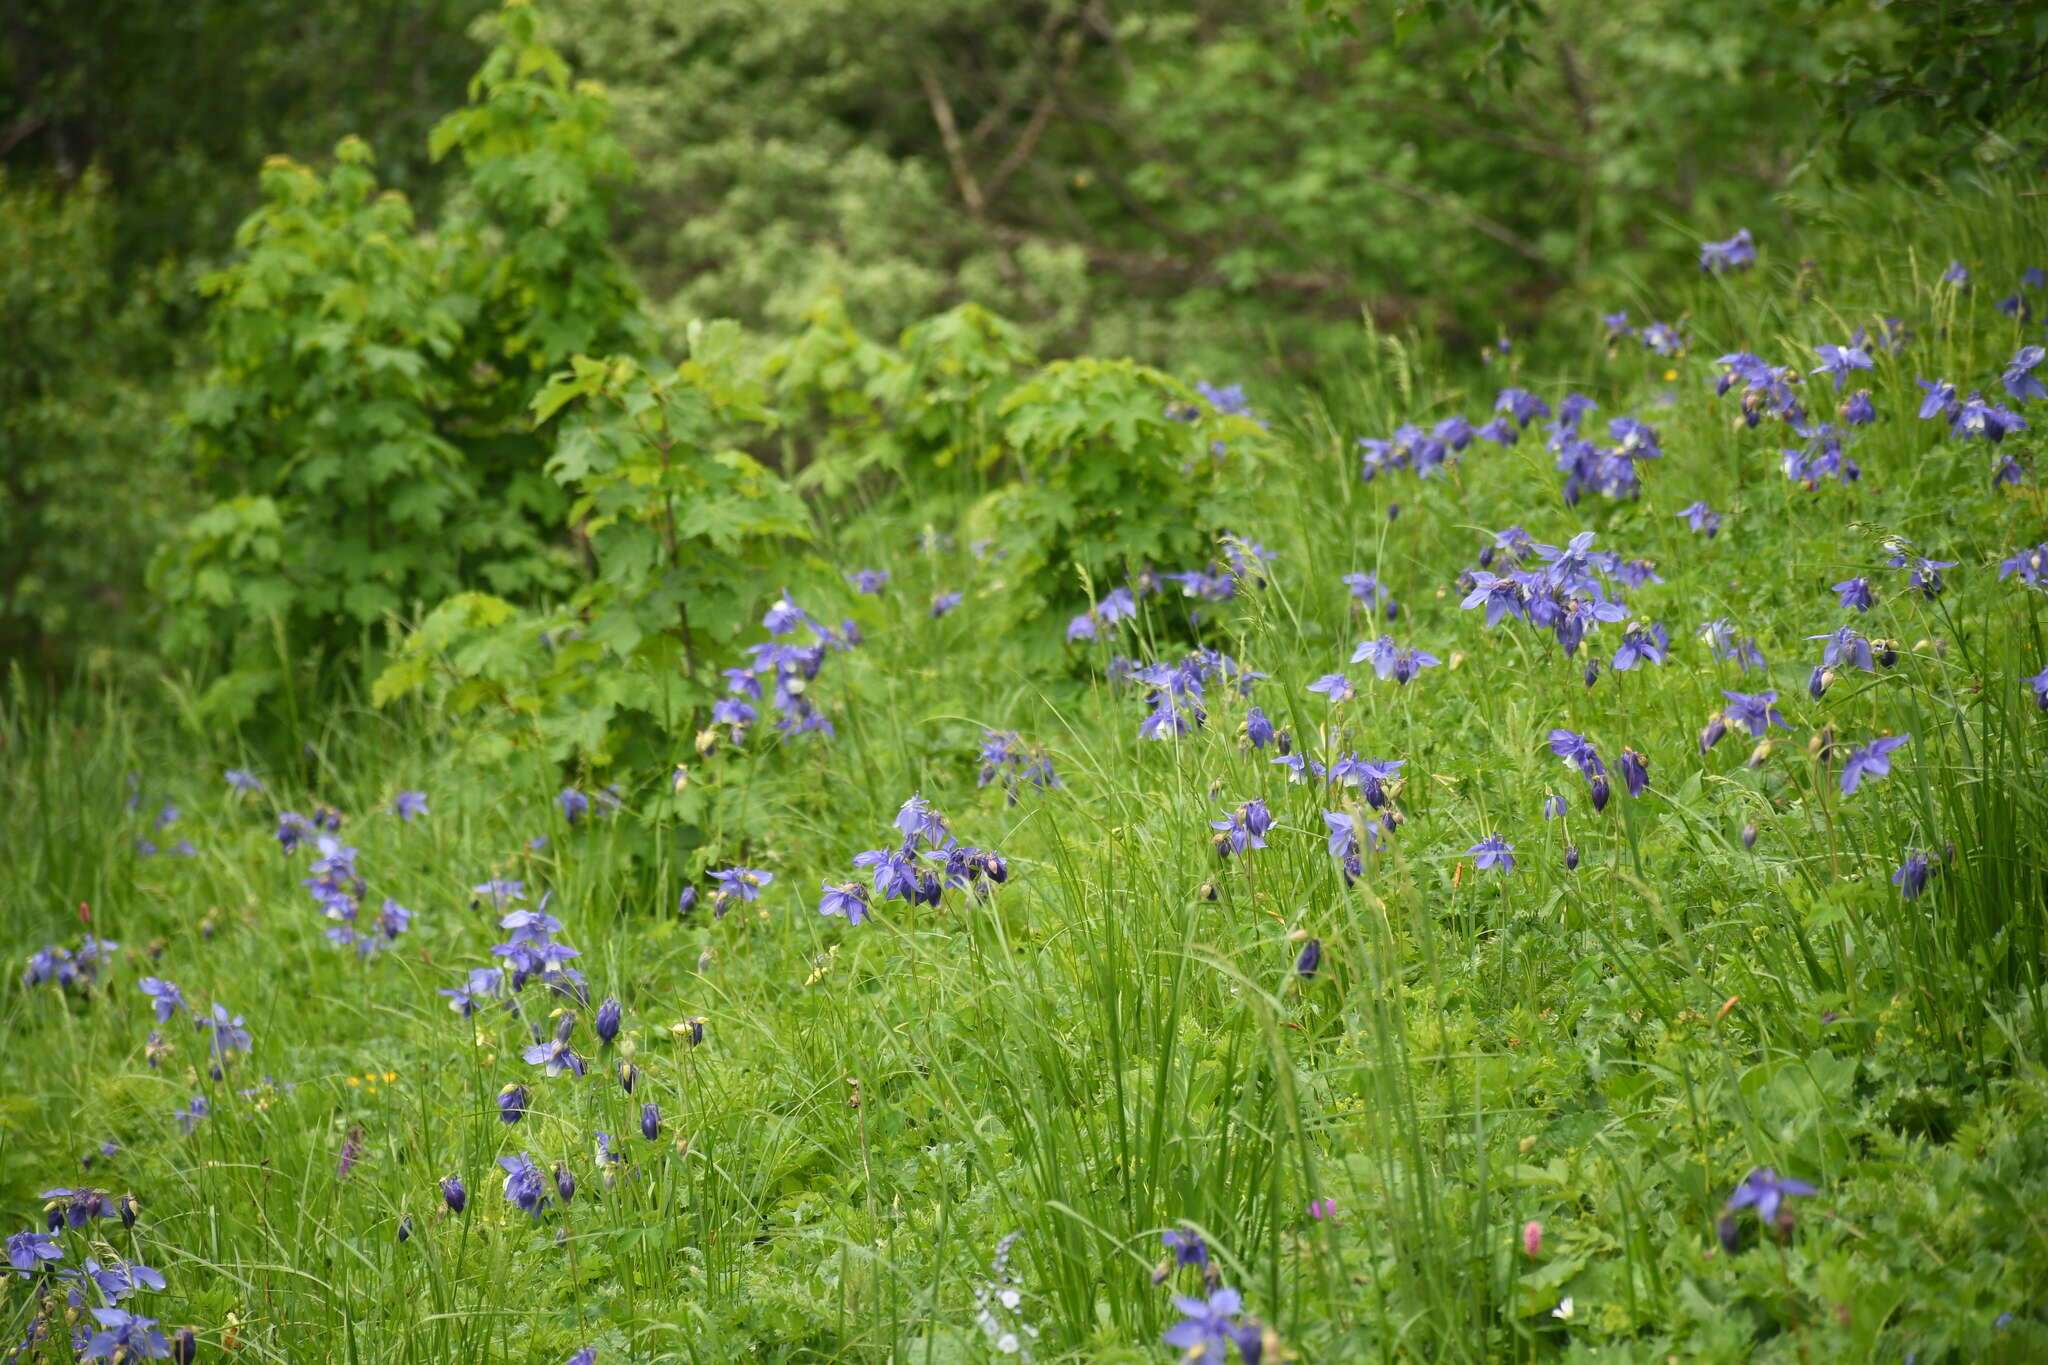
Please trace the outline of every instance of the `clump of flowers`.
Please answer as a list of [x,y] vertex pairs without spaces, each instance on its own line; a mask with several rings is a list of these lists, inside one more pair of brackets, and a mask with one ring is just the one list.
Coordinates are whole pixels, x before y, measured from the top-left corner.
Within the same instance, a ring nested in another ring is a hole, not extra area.
[[[815,733],[832,738],[836,729],[809,697],[809,687],[817,678],[829,653],[852,649],[862,641],[858,626],[849,619],[836,628],[824,625],[782,593],[763,616],[762,623],[771,639],[747,647],[747,664],[726,669],[727,695],[712,705],[712,726],[698,736],[697,749],[707,754],[715,750],[721,738],[739,747],[760,719],[760,703],[766,703],[776,715],[775,730],[786,738]],[[932,615],[942,615],[961,599],[956,592],[942,605],[935,600]],[[789,638],[806,629],[812,635],[812,643],[802,646]]]
[[1040,745],[1027,744],[1018,732],[984,730],[976,786],[986,787],[1000,778],[1003,783],[1008,804],[1017,805],[1021,789],[1042,790],[1058,789],[1061,785],[1047,749]]
[[[1008,863],[995,851],[957,844],[945,817],[915,793],[902,805],[893,824],[901,840],[896,845],[862,852],[852,858],[854,868],[870,874],[874,899],[884,902],[895,900],[938,907],[947,889],[965,889],[977,900],[1008,879]],[[819,913],[844,917],[855,926],[866,921],[870,904],[869,888],[856,880],[824,884]]]
[[87,933],[77,949],[70,949],[54,944],[47,944],[28,958],[22,981],[26,989],[48,984],[62,991],[87,992],[99,983],[100,972],[120,945]]

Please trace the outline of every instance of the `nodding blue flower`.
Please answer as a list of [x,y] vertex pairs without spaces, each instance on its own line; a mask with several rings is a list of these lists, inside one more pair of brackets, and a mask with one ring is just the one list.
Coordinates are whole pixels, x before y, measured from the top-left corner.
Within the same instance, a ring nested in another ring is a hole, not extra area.
[[853,927],[862,924],[869,915],[867,888],[858,882],[849,881],[841,883],[823,882],[819,910],[822,915],[843,916]]
[[503,1189],[503,1196],[507,1202],[538,1219],[547,1205],[546,1184],[540,1171],[525,1153],[498,1158],[498,1164],[506,1173]]
[[1567,812],[1567,802],[1563,796],[1555,793],[1546,794],[1542,809],[1543,818],[1547,821],[1554,819],[1564,818]]
[[1660,321],[1652,321],[1641,331],[1641,339],[1645,348],[1660,356],[1673,356],[1682,354],[1685,348],[1685,341],[1682,333],[1677,326]]
[[1759,832],[1757,826],[1752,822],[1747,822],[1740,832],[1741,840],[1746,850],[1753,850],[1757,840]]
[[502,1088],[496,1099],[501,1121],[509,1125],[518,1123],[528,1111],[530,1097],[527,1088],[514,1082]]
[[1439,666],[1441,661],[1432,654],[1417,650],[1400,648],[1390,636],[1381,635],[1377,640],[1360,642],[1351,658],[1351,662],[1370,662],[1378,679],[1386,680],[1391,677],[1403,686],[1420,672],[1422,668]]
[[1475,429],[1473,435],[1477,438],[1505,447],[1516,445],[1522,430],[1506,417],[1493,417]]
[[1489,629],[1510,616],[1527,618],[1528,589],[1518,577],[1499,577],[1480,569],[1471,574],[1472,589],[1460,603],[1462,609],[1485,608],[1485,624]]
[[1697,533],[1711,540],[1720,533],[1720,515],[1702,501],[1697,501],[1677,515]]
[[1328,776],[1332,783],[1342,783],[1359,789],[1370,807],[1378,809],[1388,805],[1383,784],[1398,780],[1406,760],[1364,760],[1354,752],[1340,757],[1328,767]]
[[122,1215],[104,1191],[87,1187],[74,1188],[58,1187],[40,1193],[37,1197],[46,1201],[45,1210],[46,1227],[52,1232],[64,1227],[75,1229],[83,1227],[95,1218],[114,1218]]
[[169,1358],[171,1350],[170,1344],[161,1332],[156,1330],[158,1320],[131,1314],[118,1308],[93,1308],[90,1313],[100,1329],[88,1337],[80,1354],[81,1360],[103,1360],[122,1365],[132,1361]]
[[2020,348],[2008,363],[2001,375],[2001,381],[2009,396],[2020,403],[2048,397],[2048,387],[2031,372],[2048,358],[2048,350],[2040,345],[2028,345]]
[[249,771],[241,769],[230,769],[225,771],[225,780],[230,787],[239,792],[250,792],[261,793],[266,790],[264,784]]
[[404,820],[408,821],[428,813],[426,794],[422,791],[407,790],[399,792],[394,801],[393,812]]
[[2038,710],[2048,711],[2048,667],[2044,667],[2042,671],[2024,680],[2033,690]]
[[1955,384],[1945,380],[1930,381],[1916,377],[1916,383],[1927,393],[1916,415],[1923,420],[1940,419],[1953,423],[1960,412],[1961,404]]
[[2022,583],[2029,587],[2042,588],[2048,584],[2048,541],[2022,550],[2000,562],[1998,578],[2002,583],[2009,577],[2017,576]]
[[1857,390],[1840,408],[1838,414],[1845,425],[1855,426],[1873,424],[1877,416],[1870,390]]
[[861,569],[844,576],[846,581],[852,585],[858,593],[866,595],[880,595],[892,577],[888,570]]
[[313,824],[304,816],[292,811],[285,811],[279,814],[275,836],[284,853],[292,853],[304,842],[314,836]]
[[1540,398],[1521,388],[1506,388],[1498,393],[1493,411],[1512,417],[1517,426],[1525,428],[1537,418],[1550,416],[1550,406]]
[[1603,775],[1594,775],[1589,777],[1589,800],[1596,813],[1603,812],[1610,799],[1611,789],[1608,778]]
[[40,1267],[43,1262],[61,1260],[65,1255],[51,1234],[28,1229],[11,1236],[6,1242],[6,1252],[9,1263],[14,1269],[23,1272],[32,1272]]
[[1928,854],[1918,851],[1909,851],[1891,878],[1892,883],[1899,887],[1902,897],[1907,900],[1916,899],[1924,890],[1932,871],[1932,866]]
[[1622,310],[1611,314],[1601,314],[1598,319],[1606,331],[1609,343],[1635,335],[1635,329],[1629,324],[1627,310]]
[[1848,374],[1853,370],[1867,370],[1873,368],[1873,361],[1868,352],[1856,346],[1821,345],[1814,348],[1823,363],[1810,373],[1817,374],[1830,374],[1834,377],[1836,391],[1840,390]]
[[617,1077],[624,1093],[630,1095],[634,1092],[639,1074],[636,1066],[630,1060],[621,1060],[617,1068]]
[[763,616],[762,624],[772,637],[779,637],[791,633],[808,620],[806,613],[789,600],[785,588]]
[[1339,704],[1351,699],[1356,693],[1346,674],[1332,673],[1323,676],[1306,687],[1309,692],[1323,694],[1333,704]]
[[1719,242],[1708,241],[1701,244],[1699,252],[1700,269],[1705,273],[1717,274],[1733,270],[1746,270],[1754,264],[1756,257],[1753,241],[1749,229],[1740,229],[1729,239]]
[[1322,811],[1322,817],[1328,829],[1327,848],[1330,857],[1339,861],[1351,877],[1355,877],[1362,868],[1359,862],[1361,836],[1365,846],[1377,851],[1380,847],[1380,827],[1377,820],[1361,817],[1348,812]]
[[1876,597],[1869,578],[1860,576],[1832,584],[1832,590],[1837,593],[1841,606],[1846,609],[1854,609],[1860,613],[1869,611],[1876,603]]
[[591,803],[589,797],[574,788],[565,788],[558,794],[557,801],[568,824],[574,826],[589,813]]
[[1547,742],[1553,754],[1589,777],[1598,776],[1606,771],[1597,751],[1589,739],[1568,729],[1554,728],[1548,733]]
[[644,1138],[650,1142],[657,1141],[661,1130],[661,1116],[658,1104],[653,1102],[643,1103],[640,1119],[640,1128]]
[[1211,841],[1219,855],[1224,857],[1264,848],[1263,835],[1271,829],[1272,818],[1263,798],[1255,798],[1240,805],[1225,819],[1210,822],[1210,827],[1218,832]]
[[1701,754],[1705,754],[1715,747],[1726,734],[1728,717],[1725,713],[1715,712],[1698,736],[1698,747]]
[[1891,754],[1911,741],[1911,735],[1879,738],[1852,752],[1845,761],[1840,781],[1841,790],[1844,795],[1853,794],[1865,777],[1883,777],[1889,775]]
[[935,619],[945,615],[959,605],[965,595],[961,592],[940,592],[932,597],[930,605],[930,616]]
[[1617,766],[1630,798],[1638,798],[1649,784],[1647,761],[1644,756],[1630,748],[1623,748]]
[[1269,744],[1277,742],[1277,731],[1260,707],[1251,707],[1247,712],[1243,728],[1244,740],[1255,750],[1262,750]]
[[446,1206],[452,1214],[459,1215],[463,1213],[466,1207],[468,1198],[465,1185],[458,1175],[451,1174],[442,1178],[439,1183],[440,1192]]
[[216,1002],[212,1007],[210,1016],[199,1016],[197,1026],[210,1034],[210,1043],[216,1063],[224,1063],[238,1053],[247,1053],[251,1046],[250,1036],[244,1028],[244,1016],[238,1015],[230,1016],[225,1007]]
[[1634,622],[1625,630],[1622,643],[1617,649],[1610,665],[1617,671],[1628,671],[1640,663],[1663,664],[1668,656],[1669,634],[1661,622]]
[[1867,671],[1875,671],[1875,660],[1869,640],[1847,626],[1828,633],[1804,638],[1825,641],[1821,668],[1831,669],[1844,666],[1854,666]]
[[1775,706],[1777,692],[1773,690],[1752,694],[1745,694],[1723,690],[1723,695],[1729,703],[1726,712],[1728,718],[1744,726],[1752,738],[1762,738],[1773,723],[1788,730],[1792,728]]
[[1970,273],[1960,260],[1953,260],[1940,277],[1940,282],[1954,284],[1966,290],[1969,283]]
[[576,1189],[576,1182],[572,1172],[565,1164],[558,1162],[552,1166],[553,1185],[561,1202],[565,1207],[572,1202]]
[[1768,1226],[1776,1225],[1785,1200],[1789,1198],[1811,1196],[1818,1192],[1814,1186],[1798,1180],[1780,1177],[1773,1167],[1754,1168],[1729,1198],[1726,1208],[1731,1213],[1744,1208],[1754,1208],[1760,1221]]
[[2023,289],[2038,290],[2048,287],[2048,272],[2040,267],[2031,267],[2024,270],[2021,277],[2021,285]]
[[[1209,1253],[1204,1240],[1199,1233],[1185,1225],[1177,1229],[1170,1229],[1162,1233],[1162,1245],[1168,1253],[1171,1264],[1185,1267],[1191,1266],[1206,1270],[1209,1264]],[[1155,1277],[1155,1283],[1164,1277]]]
[[151,997],[157,1023],[167,1023],[179,1010],[188,1008],[179,987],[172,982],[152,976],[141,978],[138,985],[142,992]]
[[212,1107],[204,1095],[196,1095],[190,1101],[187,1107],[173,1110],[173,1116],[178,1120],[182,1134],[188,1136],[193,1132],[198,1122],[210,1116]]
[[2031,308],[2029,302],[2017,291],[1993,305],[2000,313],[2014,317],[2024,324],[2031,321]]
[[1910,547],[1895,542],[1895,551],[1888,560],[1889,567],[1909,569],[1907,591],[1929,601],[1939,598],[1945,589],[1944,570],[1958,566],[1954,561],[1937,561],[1907,552]]
[[620,1029],[622,1020],[622,1008],[615,998],[607,997],[601,1003],[594,1017],[593,1030],[602,1044],[609,1046],[615,1039]]
[[1580,863],[1580,854],[1576,846],[1567,846],[1564,851],[1563,860],[1566,871],[1575,871]]
[[523,881],[515,880],[494,879],[471,887],[473,895],[490,900],[492,910],[501,910],[509,903],[525,899]]
[[1490,835],[1469,848],[1467,854],[1474,857],[1476,868],[1480,870],[1496,869],[1506,872],[1513,871],[1515,864],[1512,845],[1496,835]]
[[1295,967],[1296,974],[1305,979],[1312,979],[1318,971],[1322,957],[1322,946],[1320,940],[1312,937],[1305,942],[1296,960]]
[[1234,1288],[1223,1286],[1216,1289],[1206,1299],[1175,1295],[1172,1304],[1184,1317],[1163,1334],[1162,1342],[1183,1352],[1181,1359],[1191,1365],[1223,1365],[1229,1344],[1237,1339],[1238,1325],[1234,1319],[1242,1307],[1241,1294]]
[[1951,424],[1952,435],[1958,439],[1981,439],[1994,444],[2012,433],[2029,430],[2029,424],[2015,412],[1985,401],[1979,391],[1972,391],[1968,398],[1955,409]]
[[711,870],[709,876],[719,884],[712,897],[715,918],[722,918],[732,904],[754,903],[759,898],[760,889],[773,883],[773,874],[764,870],[742,867]]
[[597,1355],[595,1346],[586,1346],[569,1357],[564,1365],[595,1365]]
[[903,803],[893,821],[893,826],[904,839],[907,853],[909,845],[920,839],[928,845],[935,847],[944,844],[951,835],[945,818],[916,792]]

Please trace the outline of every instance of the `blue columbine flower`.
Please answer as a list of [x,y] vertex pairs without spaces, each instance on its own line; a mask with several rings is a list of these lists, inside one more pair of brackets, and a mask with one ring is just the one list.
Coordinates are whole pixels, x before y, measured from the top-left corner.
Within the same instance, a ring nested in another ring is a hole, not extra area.
[[138,985],[142,992],[151,997],[157,1023],[167,1023],[179,1010],[187,1008],[179,987],[172,982],[152,976],[141,978]]
[[538,1219],[547,1204],[546,1183],[541,1172],[525,1153],[498,1158],[498,1164],[506,1173],[502,1194],[507,1202]]
[[1624,748],[1619,758],[1617,766],[1630,798],[1639,797],[1649,784],[1647,761],[1644,756],[1632,749]]
[[886,570],[870,569],[861,569],[845,576],[846,581],[852,585],[858,593],[866,595],[879,595],[890,581],[890,572]]
[[182,1134],[188,1136],[194,1131],[199,1121],[209,1117],[211,1113],[210,1103],[203,1094],[192,1097],[187,1107],[173,1110],[173,1117],[178,1120]]
[[1825,641],[1821,668],[1829,669],[1853,665],[1866,671],[1876,671],[1875,659],[1869,640],[1847,626],[1826,634],[1804,637],[1810,640]]
[[393,812],[404,820],[408,821],[428,813],[427,798],[423,791],[408,790],[399,792],[394,801]]
[[819,909],[821,914],[846,917],[850,925],[858,926],[864,922],[869,912],[867,889],[861,883],[849,881],[841,883],[823,882]]
[[1814,348],[1823,363],[1810,373],[1817,374],[1828,373],[1834,376],[1836,391],[1840,390],[1848,374],[1853,370],[1867,370],[1873,368],[1873,362],[1868,352],[1857,346],[1820,345]]
[[1171,1303],[1184,1317],[1163,1334],[1163,1342],[1184,1352],[1180,1358],[1187,1365],[1224,1365],[1228,1346],[1235,1338],[1237,1324],[1234,1319],[1242,1307],[1241,1293],[1234,1288],[1223,1286],[1211,1293],[1206,1300],[1188,1296],[1175,1296]]
[[2028,345],[2020,348],[2008,363],[2001,375],[2001,381],[2009,396],[2020,403],[2048,397],[2048,387],[2031,372],[2048,358],[2048,350],[2040,345]]
[[1264,848],[1263,835],[1271,829],[1272,817],[1263,799],[1255,798],[1240,805],[1225,819],[1210,822],[1210,827],[1218,832],[1211,842],[1221,857]]
[[1916,899],[1923,891],[1931,875],[1932,867],[1928,854],[1918,851],[1909,851],[1891,878],[1893,884],[1899,887],[1903,898],[1907,900]]
[[1496,869],[1510,873],[1514,868],[1513,846],[1496,835],[1489,835],[1465,851],[1475,859],[1475,866],[1481,870]]
[[609,1046],[615,1039],[620,1029],[622,1020],[622,1008],[615,998],[607,997],[600,1004],[594,1018],[593,1029],[602,1044]]
[[1719,242],[1708,241],[1701,244],[1699,255],[1700,268],[1704,273],[1717,274],[1732,270],[1746,270],[1755,263],[1756,255],[1752,237],[1748,229],[1740,229],[1729,239]]
[[557,801],[568,824],[574,826],[590,811],[590,798],[574,788],[565,788],[558,794]]
[[1874,422],[1877,416],[1870,390],[1863,389],[1855,392],[1839,409],[1839,415],[1844,424],[1852,426],[1868,425]]
[[2033,689],[2038,710],[2048,711],[2048,667],[2044,667],[2041,672],[2024,680]]
[[935,593],[930,605],[930,616],[935,619],[945,615],[958,606],[963,599],[964,593],[956,591]]
[[712,897],[715,918],[722,918],[733,904],[753,903],[758,899],[761,888],[773,883],[773,874],[764,870],[742,867],[711,870],[708,875],[719,884]]
[[216,1002],[212,1007],[210,1017],[202,1016],[197,1019],[198,1027],[210,1033],[211,1047],[217,1063],[224,1063],[236,1054],[248,1052],[251,1046],[250,1036],[244,1028],[244,1016],[238,1015],[230,1016],[225,1007]]
[[64,1254],[51,1234],[28,1229],[11,1236],[6,1242],[6,1252],[9,1263],[14,1269],[25,1273],[35,1271],[43,1262],[61,1260]]
[[265,791],[264,784],[249,771],[241,769],[229,769],[224,772],[225,781],[233,789],[239,792],[253,792],[260,793]]
[[1589,777],[1598,776],[1606,770],[1592,742],[1584,736],[1567,729],[1555,728],[1548,733],[1547,741],[1552,753]]
[[661,1116],[659,1106],[656,1102],[647,1102],[642,1105],[640,1120],[640,1128],[645,1140],[652,1142],[658,1139],[661,1129]]
[[1876,596],[1868,578],[1860,576],[1832,584],[1832,590],[1836,592],[1843,608],[1867,613],[1876,603]]
[[1305,942],[1296,959],[1295,968],[1296,974],[1305,979],[1311,979],[1316,975],[1322,961],[1322,946],[1319,939],[1311,937]]
[[1787,729],[1792,728],[1774,705],[1778,694],[1775,690],[1752,694],[1739,693],[1723,690],[1723,696],[1730,702],[1726,712],[1729,719],[1742,724],[1752,738],[1762,738],[1773,723]]
[[1346,674],[1332,673],[1323,676],[1306,687],[1309,692],[1324,694],[1332,704],[1338,704],[1351,699],[1356,693]]
[[529,1103],[529,1092],[525,1086],[515,1083],[504,1086],[495,1099],[500,1115],[501,1121],[508,1125],[516,1124],[527,1114]]
[[95,1308],[91,1312],[100,1329],[87,1339],[80,1356],[82,1360],[105,1360],[120,1365],[139,1360],[169,1358],[170,1344],[157,1328],[157,1320],[132,1314],[116,1308]]
[[1854,793],[1865,776],[1881,777],[1889,775],[1891,754],[1911,741],[1909,734],[1877,739],[1850,754],[1844,764],[1840,785],[1844,795]]
[[1812,1196],[1817,1193],[1816,1188],[1802,1181],[1780,1177],[1773,1167],[1754,1168],[1729,1198],[1726,1207],[1730,1212],[1753,1206],[1760,1221],[1768,1226],[1777,1224],[1783,1203],[1787,1198]]
[[451,1174],[441,1179],[439,1188],[445,1204],[452,1214],[460,1215],[466,1207],[468,1197],[466,1188],[459,1176]]
[[1611,666],[1617,671],[1628,671],[1640,663],[1663,664],[1668,656],[1669,634],[1661,622],[1633,622],[1624,632],[1623,640],[1612,659]]

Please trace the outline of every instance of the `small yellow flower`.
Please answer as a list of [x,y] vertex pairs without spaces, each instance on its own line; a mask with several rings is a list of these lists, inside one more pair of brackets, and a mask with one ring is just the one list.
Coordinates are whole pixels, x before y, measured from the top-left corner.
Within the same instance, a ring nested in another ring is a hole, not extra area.
[[359,1087],[361,1083],[360,1078],[352,1075],[345,1078],[345,1083],[351,1087]]

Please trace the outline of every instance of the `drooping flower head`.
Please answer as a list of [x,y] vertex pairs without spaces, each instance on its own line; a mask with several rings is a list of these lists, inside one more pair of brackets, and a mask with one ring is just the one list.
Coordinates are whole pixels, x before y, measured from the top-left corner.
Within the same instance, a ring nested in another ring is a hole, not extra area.
[[1476,868],[1483,870],[1513,871],[1515,864],[1513,853],[1513,846],[1497,835],[1490,835],[1468,849],[1466,853],[1474,858]]
[[1911,741],[1911,735],[1879,738],[1852,752],[1845,762],[1840,781],[1843,795],[1854,794],[1864,777],[1883,777],[1889,774],[1891,754]]

